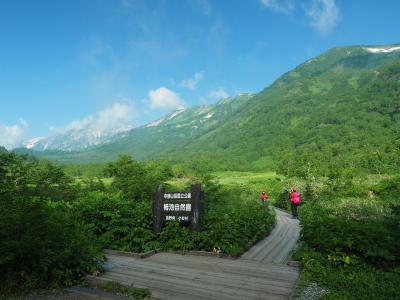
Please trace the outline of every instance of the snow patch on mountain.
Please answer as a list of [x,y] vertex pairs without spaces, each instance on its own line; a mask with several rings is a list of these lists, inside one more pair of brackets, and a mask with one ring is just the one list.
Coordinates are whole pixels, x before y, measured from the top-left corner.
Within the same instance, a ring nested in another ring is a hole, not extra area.
[[185,109],[181,109],[179,110],[178,110],[174,112],[168,116],[167,120],[170,120],[183,112],[187,110]]
[[113,137],[126,132],[134,128],[133,126],[126,126],[128,127],[112,130],[114,131],[103,131],[92,127],[86,128],[64,130],[57,130],[51,135],[47,137],[37,137],[29,140],[24,143],[24,146],[29,149],[38,150],[40,151],[47,150],[78,151],[86,148],[110,141]]
[[400,50],[400,46],[394,46],[392,47],[388,47],[370,48],[363,48],[367,51],[371,53],[388,53]]
[[209,113],[203,118],[207,119],[211,118],[214,114],[215,113],[210,113],[212,112]]
[[157,126],[162,122],[163,122],[165,118],[161,118],[159,119],[154,121],[146,125],[145,127],[152,127]]
[[35,147],[35,145],[36,145],[41,141],[46,139],[46,137],[37,137],[33,138],[25,142],[24,146],[28,149],[31,149]]

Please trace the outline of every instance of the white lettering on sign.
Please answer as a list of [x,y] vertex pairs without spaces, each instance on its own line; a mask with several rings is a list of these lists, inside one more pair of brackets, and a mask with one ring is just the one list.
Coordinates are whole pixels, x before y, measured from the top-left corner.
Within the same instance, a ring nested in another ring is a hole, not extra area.
[[178,216],[168,215],[165,217],[167,221],[179,220],[180,221],[189,221],[189,216]]
[[188,193],[164,193],[164,199],[191,199],[191,194],[190,192]]
[[177,211],[190,212],[191,210],[191,203],[183,203],[179,204],[169,203],[165,203],[163,206],[163,210],[166,211]]

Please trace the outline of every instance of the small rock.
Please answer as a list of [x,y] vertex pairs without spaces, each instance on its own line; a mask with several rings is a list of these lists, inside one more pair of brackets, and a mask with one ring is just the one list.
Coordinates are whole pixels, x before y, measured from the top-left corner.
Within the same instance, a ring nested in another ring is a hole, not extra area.
[[300,299],[298,300],[317,300],[321,298],[326,292],[327,294],[327,290],[321,287],[316,283],[310,283],[303,291],[303,293]]

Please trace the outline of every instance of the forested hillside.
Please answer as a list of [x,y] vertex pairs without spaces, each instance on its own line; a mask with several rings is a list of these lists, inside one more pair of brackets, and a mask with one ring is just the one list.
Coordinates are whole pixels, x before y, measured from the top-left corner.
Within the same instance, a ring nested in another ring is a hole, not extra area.
[[199,140],[191,149],[191,154],[201,153],[205,156],[212,156],[235,164],[237,168],[241,166],[257,168],[278,167],[286,175],[301,175],[312,173],[327,175],[331,172],[336,172],[337,166],[374,172],[391,172],[399,166],[400,128],[400,52],[384,53],[370,53],[362,47],[350,47],[333,49],[322,55],[305,63],[282,77],[255,97],[236,117],[231,119],[222,127]]
[[49,152],[37,153],[41,156],[63,162],[99,162],[115,159],[118,153],[129,153],[138,159],[163,158],[174,161],[201,159],[220,169],[254,170],[269,169],[278,169],[281,173],[289,175],[333,175],[344,170],[351,170],[373,172],[392,172],[399,167],[400,131],[400,51],[371,51],[372,48],[356,46],[331,49],[320,56],[310,60],[282,76],[270,86],[247,101],[250,96],[233,100],[228,103],[221,102],[210,108],[195,108],[174,117],[168,123],[168,116],[158,124],[135,129],[128,135],[116,141],[80,152],[70,153]]

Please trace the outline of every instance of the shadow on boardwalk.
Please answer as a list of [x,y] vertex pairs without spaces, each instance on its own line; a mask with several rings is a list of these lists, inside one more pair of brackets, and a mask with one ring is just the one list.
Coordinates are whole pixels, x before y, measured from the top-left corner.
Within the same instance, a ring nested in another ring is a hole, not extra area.
[[145,259],[115,255],[108,255],[108,270],[98,278],[90,277],[91,281],[116,281],[126,285],[132,285],[136,287],[145,287],[150,289],[154,299],[231,299],[235,300],[254,299],[289,299],[295,290],[300,271],[295,267],[290,267],[285,264],[298,239],[300,229],[298,220],[291,219],[290,215],[276,208],[277,218],[276,226],[269,236],[262,240],[236,260],[207,256],[185,255],[169,253],[159,253]]

